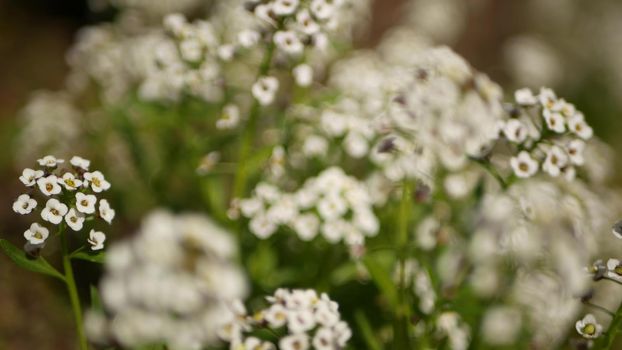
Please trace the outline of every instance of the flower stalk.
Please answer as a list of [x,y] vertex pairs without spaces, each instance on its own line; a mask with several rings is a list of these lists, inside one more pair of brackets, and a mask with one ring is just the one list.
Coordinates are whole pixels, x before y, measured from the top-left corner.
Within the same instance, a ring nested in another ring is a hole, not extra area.
[[61,240],[61,248],[63,265],[65,280],[76,324],[76,328],[80,350],[88,350],[88,345],[86,335],[84,330],[81,305],[78,293],[73,270],[71,263],[71,258],[69,252],[69,245],[68,238],[66,234],[65,225],[61,224],[59,228],[59,233]]

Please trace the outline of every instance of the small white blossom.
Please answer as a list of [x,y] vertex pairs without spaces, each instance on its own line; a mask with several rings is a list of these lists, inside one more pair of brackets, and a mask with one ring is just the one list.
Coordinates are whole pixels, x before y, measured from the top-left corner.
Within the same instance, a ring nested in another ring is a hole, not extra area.
[[293,14],[298,6],[299,2],[299,0],[275,0],[272,4],[272,9],[275,14],[281,16],[285,16]]
[[49,236],[49,230],[46,228],[36,223],[33,223],[28,230],[24,231],[24,237],[30,244],[37,245],[44,243]]
[[49,155],[47,155],[37,161],[39,165],[51,168],[58,166],[60,164],[64,163],[64,159],[58,159],[53,156]]
[[280,31],[274,34],[274,42],[279,49],[288,54],[293,55],[298,55],[302,53],[304,49],[304,45],[300,39],[295,32],[291,31]]
[[539,167],[538,162],[531,157],[527,151],[521,151],[517,157],[511,157],[510,162],[511,166],[515,174],[520,178],[527,178],[532,176],[536,174]]
[[298,12],[296,16],[297,23],[299,24],[300,30],[304,33],[308,35],[312,35],[317,33],[320,31],[320,27],[318,23],[314,21],[313,17],[310,15],[309,11],[305,9]]
[[35,185],[37,180],[37,179],[41,178],[44,174],[45,173],[41,170],[35,170],[28,168],[27,168],[23,170],[22,174],[19,178],[20,181],[26,186],[30,187]]
[[305,350],[309,349],[309,336],[304,333],[299,334],[295,334],[287,336],[283,338],[279,341],[279,349],[284,350]]
[[561,169],[567,165],[568,161],[568,157],[565,151],[560,147],[556,146],[552,146],[547,152],[546,159],[542,165],[542,169],[551,176],[556,177],[561,174]]
[[620,260],[616,259],[609,259],[606,264],[607,270],[605,274],[605,277],[619,282],[622,283],[622,264]]
[[254,30],[244,30],[244,31],[239,32],[237,37],[239,42],[242,47],[246,48],[250,48],[256,45],[259,41],[261,37],[259,33],[260,32],[258,32]]
[[91,245],[91,249],[94,251],[100,250],[104,248],[104,243],[106,239],[106,235],[102,232],[98,231],[96,231],[92,229],[89,234],[89,239],[88,237],[87,242]]
[[311,11],[315,17],[322,20],[326,20],[332,17],[336,12],[335,6],[327,0],[312,0],[310,7]]
[[95,195],[86,194],[79,192],[75,194],[76,203],[76,207],[78,211],[86,214],[91,214],[95,213],[95,206],[97,199]]
[[85,159],[78,156],[73,156],[70,161],[70,164],[75,167],[81,169],[85,171],[88,171],[90,166],[90,160]]
[[313,69],[310,65],[306,64],[297,65],[293,70],[294,77],[297,84],[302,87],[307,87],[311,85],[313,81]]
[[267,215],[262,213],[253,217],[249,223],[249,227],[252,233],[253,233],[258,237],[264,239],[269,237],[276,232],[278,227],[275,222],[272,221]]
[[553,131],[557,133],[564,133],[566,130],[566,123],[565,119],[562,114],[558,112],[546,109],[543,111],[543,115],[548,128]]
[[532,90],[528,88],[522,88],[524,89],[517,90],[515,93],[515,99],[517,103],[524,106],[528,106],[535,105],[538,101],[537,97],[533,94]]
[[41,216],[44,220],[56,225],[60,223],[65,215],[68,211],[68,207],[56,199],[52,198],[47,201],[46,206],[41,212]]
[[109,203],[106,199],[102,199],[99,203],[99,216],[105,221],[110,225],[115,216],[115,210],[111,208]]
[[81,187],[82,186],[82,182],[80,179],[76,178],[74,174],[67,172],[62,177],[57,179],[58,183],[64,186],[67,190],[72,191],[77,189]]
[[21,194],[18,198],[13,204],[13,210],[17,213],[22,215],[26,215],[31,213],[33,209],[37,207],[37,201],[29,196],[28,194]]
[[569,157],[570,163],[580,166],[584,164],[584,155],[583,155],[586,145],[584,141],[579,139],[571,140],[566,147],[566,151]]
[[224,107],[221,117],[216,122],[216,127],[219,129],[232,129],[238,126],[240,121],[240,113],[239,109],[236,105],[230,104]]
[[55,195],[61,193],[62,189],[58,183],[58,178],[54,175],[48,175],[50,176],[40,178],[37,180],[37,184],[40,190],[44,195],[48,196]]
[[503,133],[508,140],[515,143],[523,143],[526,139],[528,135],[528,130],[526,126],[520,121],[516,119],[510,119],[505,125],[503,129]]
[[603,330],[602,325],[598,324],[595,318],[592,314],[588,314],[582,319],[577,321],[575,325],[576,329],[579,334],[585,338],[590,339],[594,339],[600,336]]
[[84,174],[84,178],[87,182],[86,183],[90,184],[91,188],[93,192],[98,193],[108,190],[111,186],[109,182],[105,180],[103,175],[99,170],[94,172],[88,172]]
[[583,114],[579,113],[575,113],[573,116],[568,119],[568,126],[571,132],[572,132],[581,138],[585,140],[589,140],[593,135],[593,130],[585,121]]
[[79,231],[82,230],[85,219],[84,215],[78,212],[73,208],[71,208],[65,216],[65,221],[70,228],[75,231]]
[[261,105],[267,105],[271,104],[274,100],[276,92],[279,86],[279,82],[277,78],[269,76],[265,76],[258,79],[258,81],[253,85],[252,89],[252,93],[254,97],[258,100]]

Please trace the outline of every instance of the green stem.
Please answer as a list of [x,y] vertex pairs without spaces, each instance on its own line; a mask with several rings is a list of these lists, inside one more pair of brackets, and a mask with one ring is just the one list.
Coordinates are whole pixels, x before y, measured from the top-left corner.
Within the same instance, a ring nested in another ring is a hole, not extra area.
[[479,158],[470,157],[471,160],[477,163],[483,167],[488,173],[494,177],[502,188],[503,190],[507,190],[510,184],[505,180],[494,166],[488,160]]
[[594,349],[601,350],[609,350],[611,349],[616,338],[622,327],[622,303],[621,303],[614,315],[609,327],[607,331],[597,342],[594,347]]
[[[236,174],[234,181],[233,194],[233,198],[242,198],[245,194],[248,176],[247,172],[246,163],[250,155],[256,131],[258,117],[259,117],[261,106],[255,98],[254,100],[249,113],[249,117],[242,134],[239,151],[238,164]],[[266,49],[263,60],[260,66],[258,74],[258,78],[267,74],[270,69],[275,47],[275,43],[271,40]]]
[[397,349],[410,349],[409,324],[410,326],[410,306],[408,302],[406,283],[406,263],[408,240],[408,226],[410,219],[410,214],[412,211],[412,204],[411,185],[408,181],[404,181],[402,189],[402,197],[400,203],[398,222],[398,227],[396,243],[397,247],[399,263],[399,278],[398,301],[395,313],[395,323],[394,327],[395,341],[394,347]]
[[376,338],[374,334],[373,329],[363,311],[357,310],[354,315],[355,320],[359,328],[361,334],[367,346],[367,349],[372,350],[381,350],[382,348],[379,342]]
[[59,228],[61,243],[62,256],[65,279],[72,308],[76,324],[77,333],[79,344],[81,350],[88,350],[88,345],[86,336],[83,325],[81,305],[75,281],[69,250],[68,239],[62,223]]

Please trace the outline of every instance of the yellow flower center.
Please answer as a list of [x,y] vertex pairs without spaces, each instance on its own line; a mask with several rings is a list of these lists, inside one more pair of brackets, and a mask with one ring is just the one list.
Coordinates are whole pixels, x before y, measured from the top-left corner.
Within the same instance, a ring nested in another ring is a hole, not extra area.
[[583,327],[583,333],[587,334],[588,335],[594,335],[596,332],[596,328],[594,324],[588,324]]

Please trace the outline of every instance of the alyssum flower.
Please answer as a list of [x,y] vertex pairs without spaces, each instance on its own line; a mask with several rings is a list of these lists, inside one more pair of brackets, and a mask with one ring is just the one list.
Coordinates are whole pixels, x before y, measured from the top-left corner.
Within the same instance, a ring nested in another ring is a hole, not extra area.
[[[107,200],[101,199],[97,208],[98,200],[97,196],[112,186],[99,171],[88,172],[90,165],[89,160],[76,156],[72,157],[69,165],[65,165],[65,161],[52,156],[47,156],[37,161],[43,169],[24,169],[19,179],[26,187],[31,188],[35,185],[43,197],[44,206],[39,214],[42,219],[52,225],[64,225],[74,231],[80,231],[84,229],[86,222],[93,218],[99,218],[111,225],[115,213]],[[34,198],[35,193],[20,195],[13,204],[13,210],[18,214],[27,215],[37,211],[38,201]],[[29,243],[35,245],[43,243],[49,237],[49,230],[35,222],[24,234]],[[91,230],[87,243],[94,250],[99,250],[104,248],[105,235],[102,231]]]

